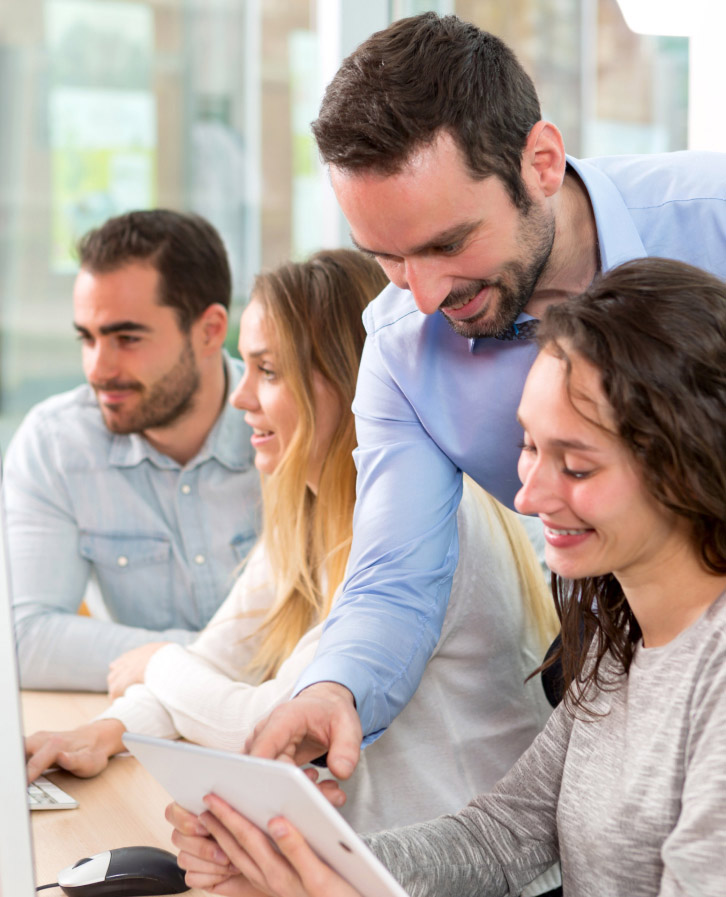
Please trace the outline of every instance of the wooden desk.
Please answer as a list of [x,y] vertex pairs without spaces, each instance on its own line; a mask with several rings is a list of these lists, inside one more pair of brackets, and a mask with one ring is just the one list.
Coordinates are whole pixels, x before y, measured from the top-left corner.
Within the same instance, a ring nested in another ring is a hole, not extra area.
[[[64,772],[50,773],[48,777],[78,800],[79,808],[71,810],[31,812],[37,885],[55,882],[60,870],[80,859],[116,847],[146,845],[164,848],[177,853],[170,840],[171,827],[164,817],[164,809],[171,800],[168,794],[133,757],[123,755],[112,758],[107,769],[95,778],[81,779]],[[21,696],[26,734],[42,729],[51,730],[69,729],[88,721],[108,705],[108,696],[97,694],[23,691]],[[195,889],[185,892],[190,897],[202,897],[203,891]],[[47,891],[49,897],[62,894],[59,888]]]

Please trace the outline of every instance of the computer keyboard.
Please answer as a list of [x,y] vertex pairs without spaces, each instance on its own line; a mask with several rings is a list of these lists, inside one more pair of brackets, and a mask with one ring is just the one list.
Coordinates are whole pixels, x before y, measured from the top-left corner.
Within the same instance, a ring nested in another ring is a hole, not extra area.
[[39,776],[35,781],[28,785],[28,797],[30,810],[43,809],[70,809],[78,807],[78,802],[56,785],[43,776]]

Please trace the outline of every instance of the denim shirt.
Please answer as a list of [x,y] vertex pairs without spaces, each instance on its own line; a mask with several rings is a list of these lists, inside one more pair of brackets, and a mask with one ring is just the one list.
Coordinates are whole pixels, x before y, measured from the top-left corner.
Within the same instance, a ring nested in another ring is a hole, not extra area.
[[[4,484],[15,622],[22,685],[27,688],[105,690],[109,662],[125,651],[150,641],[190,642],[216,611],[232,585],[237,568],[255,542],[259,515],[259,480],[244,414],[226,404],[200,452],[184,466],[162,454],[140,435],[114,435],[106,427],[92,389],[87,385],[46,400],[31,410],[12,441],[7,455]],[[110,622],[76,614],[91,576],[97,580]],[[226,357],[230,392],[242,373],[242,363]]]
[[[364,733],[373,738],[386,727],[412,696],[439,638],[458,557],[456,513],[461,494],[462,471],[510,507],[519,485],[516,469],[522,432],[515,418],[522,388],[537,349],[532,341],[467,340],[453,332],[440,314],[424,315],[416,307],[412,294],[390,284],[363,314],[367,333],[354,404],[358,444],[355,456],[358,474],[353,540],[344,591],[326,623],[316,658],[297,684],[297,691],[317,681],[337,681],[353,692]],[[583,181],[592,202],[603,271],[630,259],[651,255],[679,259],[701,267],[726,280],[726,153],[681,152],[648,156],[620,156],[567,162]]]

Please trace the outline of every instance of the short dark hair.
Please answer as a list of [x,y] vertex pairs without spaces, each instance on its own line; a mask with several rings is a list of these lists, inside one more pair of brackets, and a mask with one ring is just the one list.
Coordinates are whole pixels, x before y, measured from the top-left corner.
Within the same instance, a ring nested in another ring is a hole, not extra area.
[[494,175],[501,179],[514,203],[525,211],[530,200],[521,176],[521,155],[530,131],[541,118],[540,105],[534,85],[510,49],[499,38],[455,17],[427,13],[398,21],[371,36],[346,58],[326,90],[317,121],[311,124],[323,161],[352,173],[370,170],[386,175],[398,173],[416,149],[430,144],[442,130],[449,133],[463,154],[472,178],[481,179]]
[[95,273],[111,272],[135,261],[148,262],[160,273],[159,303],[175,309],[181,331],[188,332],[193,322],[211,305],[218,303],[229,309],[231,298],[231,276],[226,250],[218,233],[212,225],[200,216],[161,209],[128,212],[110,219],[81,238],[76,249],[82,268]]
[[[638,462],[646,489],[661,505],[689,522],[695,546],[705,569],[718,576],[726,574],[726,290],[726,284],[713,275],[682,262],[659,258],[644,258],[628,262],[599,277],[582,296],[548,308],[538,331],[539,346],[564,360],[568,382],[574,356],[581,356],[599,370],[602,389],[610,405],[616,432]],[[554,578],[555,597],[562,624],[561,655],[566,684],[577,683],[565,699],[579,705],[589,681],[598,681],[599,664],[609,652],[627,673],[641,631],[618,581],[610,574],[568,582]],[[594,665],[588,662],[587,647],[595,639]]]

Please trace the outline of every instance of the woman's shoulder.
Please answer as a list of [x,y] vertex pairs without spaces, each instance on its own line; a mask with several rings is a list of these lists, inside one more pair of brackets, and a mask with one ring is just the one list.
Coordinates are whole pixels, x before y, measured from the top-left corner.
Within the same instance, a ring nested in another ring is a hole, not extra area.
[[[708,690],[715,688],[723,693],[726,699],[726,591],[725,590],[707,610],[694,628],[693,636],[690,640],[694,667],[698,671],[699,688]],[[724,700],[724,709],[726,712],[726,700]]]

